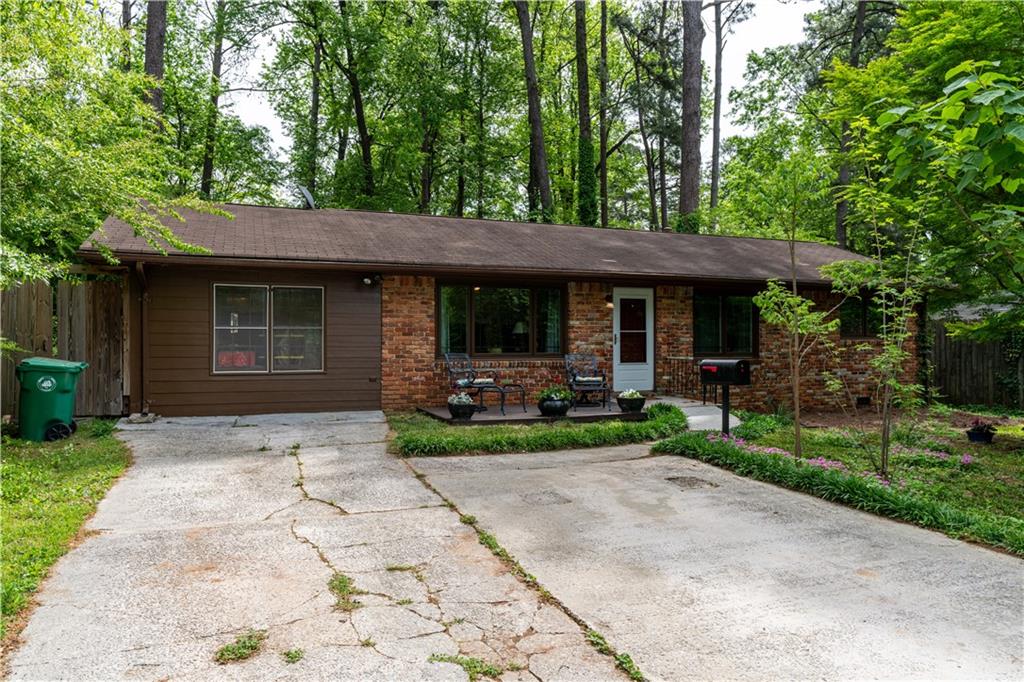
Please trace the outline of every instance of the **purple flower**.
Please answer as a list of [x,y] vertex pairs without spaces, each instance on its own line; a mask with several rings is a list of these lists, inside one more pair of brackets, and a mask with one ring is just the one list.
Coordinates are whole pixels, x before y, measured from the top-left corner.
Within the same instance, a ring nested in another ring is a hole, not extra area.
[[960,460],[960,466],[968,466],[973,463],[974,459],[971,454],[964,454]]

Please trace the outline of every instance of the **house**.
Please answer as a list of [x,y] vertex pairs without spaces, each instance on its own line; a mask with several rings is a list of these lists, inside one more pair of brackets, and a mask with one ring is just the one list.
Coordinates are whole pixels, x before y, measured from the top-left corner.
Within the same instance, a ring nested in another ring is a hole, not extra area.
[[[746,357],[752,362],[752,386],[733,391],[736,405],[768,407],[787,402],[789,389],[784,335],[761,322],[750,298],[771,278],[789,277],[789,243],[777,240],[648,232],[347,210],[225,205],[233,219],[185,210],[186,223],[167,223],[187,242],[208,248],[211,254],[157,253],[123,223],[111,218],[80,252],[89,261],[101,260],[96,241],[112,249],[126,267],[126,406],[169,416],[407,408],[442,404],[449,392],[443,352],[466,352],[532,391],[562,381],[565,352],[596,353],[618,391],[629,388],[697,396],[695,364],[702,357]],[[855,394],[867,396],[868,314],[855,311],[844,317],[844,333],[835,338],[839,359],[822,353],[810,359],[803,387],[808,405],[823,406],[831,402],[820,372],[829,367],[847,378]],[[797,243],[797,278],[803,290],[824,306],[836,301],[818,267],[858,255],[818,243]]]

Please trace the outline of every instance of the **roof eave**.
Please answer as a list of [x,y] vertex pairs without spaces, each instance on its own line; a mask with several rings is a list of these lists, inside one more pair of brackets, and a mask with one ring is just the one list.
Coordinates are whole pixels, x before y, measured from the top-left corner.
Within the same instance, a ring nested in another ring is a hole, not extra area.
[[[383,272],[389,274],[414,274],[480,276],[516,276],[557,279],[597,280],[631,282],[670,282],[688,284],[711,282],[728,285],[761,284],[772,278],[758,277],[734,277],[699,275],[680,273],[639,273],[586,270],[563,270],[536,268],[461,266],[438,264],[409,264],[378,261],[359,261],[291,259],[268,257],[209,256],[185,254],[162,254],[124,252],[115,254],[121,261],[192,266],[218,266],[271,267],[334,270],[339,269],[355,272]],[[798,278],[797,283],[804,286],[825,287],[830,286],[831,280]],[[82,248],[78,253],[87,260],[103,260],[98,250]]]

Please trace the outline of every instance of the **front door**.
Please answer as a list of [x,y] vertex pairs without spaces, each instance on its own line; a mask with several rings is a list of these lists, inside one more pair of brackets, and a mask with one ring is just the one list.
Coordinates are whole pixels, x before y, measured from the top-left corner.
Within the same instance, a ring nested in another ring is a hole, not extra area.
[[613,316],[613,386],[616,391],[631,389],[650,392],[654,387],[654,299],[653,290],[649,288],[615,288],[613,296],[614,311]]

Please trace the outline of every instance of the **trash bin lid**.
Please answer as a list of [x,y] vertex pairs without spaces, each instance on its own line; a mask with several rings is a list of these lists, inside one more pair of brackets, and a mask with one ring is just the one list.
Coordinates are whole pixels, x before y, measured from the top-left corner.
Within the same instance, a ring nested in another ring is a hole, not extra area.
[[18,365],[18,369],[23,371],[28,370],[40,370],[58,373],[60,372],[71,373],[75,373],[80,372],[89,366],[86,362],[68,361],[55,358],[41,357],[31,357],[24,360]]

